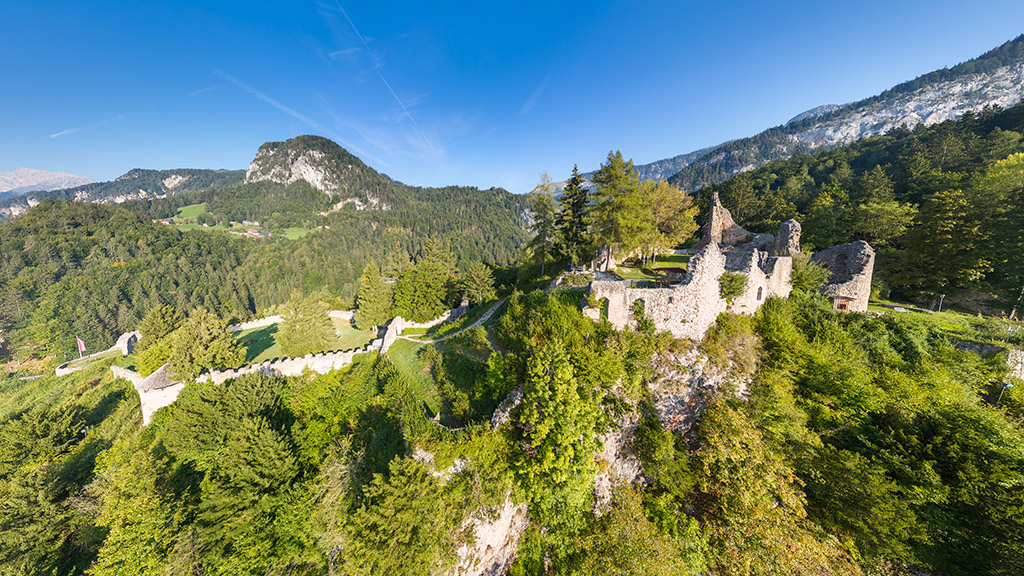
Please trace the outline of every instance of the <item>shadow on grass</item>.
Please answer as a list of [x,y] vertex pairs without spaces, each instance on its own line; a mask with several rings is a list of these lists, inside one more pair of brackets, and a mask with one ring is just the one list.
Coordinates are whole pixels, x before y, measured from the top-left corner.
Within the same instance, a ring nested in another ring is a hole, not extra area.
[[277,324],[264,327],[247,334],[241,342],[246,348],[246,361],[251,362],[257,358],[262,353],[276,344],[274,336],[277,331]]

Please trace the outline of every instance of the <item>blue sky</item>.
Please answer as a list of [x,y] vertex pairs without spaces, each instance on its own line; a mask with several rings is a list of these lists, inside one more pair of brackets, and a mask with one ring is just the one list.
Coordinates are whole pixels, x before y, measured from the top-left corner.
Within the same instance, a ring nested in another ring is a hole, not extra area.
[[112,179],[132,168],[246,168],[261,143],[309,133],[327,135],[380,171],[409,184],[499,186],[523,193],[536,185],[541,170],[563,180],[576,162],[582,170],[595,169],[613,148],[642,164],[758,132],[817,105],[858,100],[926,72],[970,59],[1024,32],[1024,1],[700,2],[354,2],[342,0],[275,2],[144,2],[6,1],[0,26],[0,172],[25,167],[74,173],[100,180]]

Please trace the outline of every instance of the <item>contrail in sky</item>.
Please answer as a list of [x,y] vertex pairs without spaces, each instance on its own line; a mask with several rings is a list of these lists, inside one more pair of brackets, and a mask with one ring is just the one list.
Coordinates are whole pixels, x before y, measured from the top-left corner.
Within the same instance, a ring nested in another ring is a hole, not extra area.
[[[378,66],[375,66],[375,71],[406,115],[409,117],[417,132],[428,146],[433,154],[437,154],[436,150],[421,128],[418,123],[381,72]],[[339,2],[335,1],[336,4],[339,9],[350,25],[354,32],[366,49],[368,54],[372,57],[377,65],[376,59],[373,55],[373,52],[365,38],[358,30],[353,22]]]
[[270,105],[343,144],[347,148],[377,163],[386,165],[386,163],[342,138],[326,127],[263,93],[221,70],[214,68],[214,73],[260,100]]

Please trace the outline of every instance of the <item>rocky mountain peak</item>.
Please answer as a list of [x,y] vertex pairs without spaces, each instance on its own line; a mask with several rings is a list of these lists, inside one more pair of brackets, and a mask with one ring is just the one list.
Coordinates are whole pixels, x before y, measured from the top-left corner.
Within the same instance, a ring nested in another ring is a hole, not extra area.
[[345,186],[345,176],[347,172],[369,170],[360,160],[329,139],[308,135],[293,138],[283,142],[267,142],[261,146],[246,172],[245,183],[269,181],[287,185],[302,180],[306,181],[314,188],[331,196],[339,195]]

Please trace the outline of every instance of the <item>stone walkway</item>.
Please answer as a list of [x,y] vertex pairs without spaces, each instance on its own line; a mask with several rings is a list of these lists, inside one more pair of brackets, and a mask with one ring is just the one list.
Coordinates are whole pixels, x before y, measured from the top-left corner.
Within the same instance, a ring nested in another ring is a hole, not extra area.
[[430,344],[435,344],[458,335],[473,328],[479,326],[491,318],[500,306],[504,303],[507,298],[502,298],[496,302],[477,320],[470,325],[456,332],[434,339],[418,339],[413,337],[402,335],[398,337],[412,342]]

